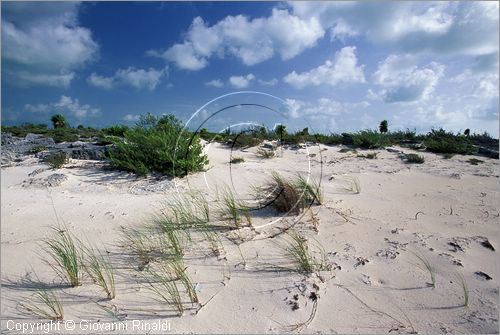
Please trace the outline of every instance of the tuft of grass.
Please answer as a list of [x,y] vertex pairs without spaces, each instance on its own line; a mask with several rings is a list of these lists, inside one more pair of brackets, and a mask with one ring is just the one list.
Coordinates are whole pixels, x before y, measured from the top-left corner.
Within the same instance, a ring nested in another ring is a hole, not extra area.
[[301,199],[300,193],[294,183],[275,172],[273,172],[270,180],[268,180],[264,186],[255,188],[256,197],[263,206],[271,206],[279,212],[282,213],[286,213],[299,214],[304,207],[304,203]]
[[240,157],[235,157],[231,159],[230,162],[232,164],[236,164],[240,163],[245,162],[244,158]]
[[42,319],[50,320],[55,321],[59,321],[64,319],[63,305],[54,293],[44,288],[39,288],[34,294],[30,302],[26,303],[20,303],[19,306],[22,312],[34,315]]
[[156,295],[156,300],[167,303],[169,305],[173,306],[177,312],[178,316],[182,316],[184,313],[184,307],[181,296],[179,290],[177,286],[176,279],[172,272],[172,270],[170,266],[164,264],[160,264],[158,272],[157,270],[147,269],[150,276],[146,281],[148,285],[148,289]]
[[150,236],[147,236],[145,232],[134,229],[124,229],[122,232],[122,238],[121,245],[125,247],[131,251],[132,255],[138,259],[139,263],[138,267],[139,271],[144,270],[155,258],[154,250],[151,245],[151,240]]
[[55,236],[49,239],[46,243],[48,252],[55,264],[51,264],[54,270],[73,287],[81,285],[81,251],[77,241],[76,243],[70,233],[57,227],[52,228],[55,232]]
[[115,286],[114,276],[114,272],[109,259],[105,258],[103,254],[99,251],[91,247],[85,247],[84,250],[85,261],[84,262],[84,267],[87,273],[94,282],[96,284],[102,288],[107,295],[107,299],[114,299],[116,295]]
[[321,259],[317,260],[313,255],[306,240],[296,232],[292,231],[288,234],[288,236],[285,247],[286,258],[293,264],[295,270],[301,273],[310,274],[319,271],[327,269],[326,261],[326,257],[323,249],[318,246],[317,249],[319,249]]
[[240,228],[243,222],[243,218],[245,218],[248,224],[251,225],[251,221],[250,210],[248,206],[243,202],[236,199],[234,194],[230,188],[226,188],[223,192],[219,211],[222,220],[228,220],[232,222],[236,228]]
[[423,269],[428,271],[431,281],[428,285],[433,288],[437,287],[436,286],[435,274],[435,270],[433,266],[432,266],[427,258],[423,255],[419,254],[415,252],[412,252],[417,258],[421,263],[423,265]]
[[320,182],[316,180],[308,180],[299,174],[296,178],[295,183],[295,187],[301,195],[302,200],[304,207],[314,203],[321,205],[323,202],[323,193],[321,187]]
[[58,169],[68,163],[68,158],[66,154],[62,152],[58,153],[55,153],[51,154],[44,158],[44,162],[48,164],[51,169]]
[[179,225],[177,223],[167,216],[163,216],[163,217],[156,219],[156,224],[160,229],[162,234],[163,240],[167,243],[168,248],[173,252],[169,255],[175,259],[179,259],[183,257],[186,242],[186,238],[190,239],[189,235],[185,229],[179,229]]
[[173,261],[168,265],[172,271],[176,275],[176,279],[180,280],[184,287],[190,299],[191,303],[198,303],[199,301],[198,297],[191,280],[187,272],[187,268],[181,259],[177,259]]
[[274,150],[268,150],[261,147],[259,147],[256,152],[256,155],[261,158],[265,158],[266,159],[275,157],[276,154]]
[[463,291],[463,305],[464,307],[468,307],[470,303],[470,293],[469,288],[467,284],[465,279],[461,273],[457,272],[457,277]]
[[467,161],[472,165],[476,165],[484,163],[485,162],[479,159],[473,158],[471,158]]
[[345,187],[343,187],[343,190],[353,194],[359,194],[361,191],[361,186],[358,178],[354,176],[345,176],[345,180],[349,183],[349,185]]
[[409,163],[420,164],[424,163],[425,159],[423,156],[417,154],[411,153],[405,155],[406,161],[406,163]]

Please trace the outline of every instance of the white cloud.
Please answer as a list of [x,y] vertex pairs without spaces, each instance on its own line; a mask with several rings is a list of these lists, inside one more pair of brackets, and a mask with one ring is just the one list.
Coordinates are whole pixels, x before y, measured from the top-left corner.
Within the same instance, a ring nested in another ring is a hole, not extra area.
[[153,91],[161,82],[161,80],[168,72],[167,68],[160,70],[149,68],[148,70],[142,69],[137,69],[133,67],[129,67],[126,69],[118,69],[113,76],[109,77],[100,76],[93,72],[87,79],[88,83],[99,88],[110,89],[114,87],[118,84],[130,86],[138,89],[142,89],[146,88]]
[[265,80],[260,80],[259,78],[258,82],[260,85],[265,86],[275,86],[278,82],[279,81],[275,78],[272,79],[267,81]]
[[334,86],[340,83],[364,83],[365,79],[363,71],[363,66],[358,66],[355,52],[356,48],[352,46],[348,47],[345,47],[336,53],[334,58],[332,60],[328,60],[322,65],[309,71],[298,74],[294,71],[290,73],[283,78],[284,81],[296,88],[301,89],[308,86],[317,86],[326,84]]
[[123,117],[124,122],[125,121],[130,122],[136,122],[140,120],[140,115],[132,114],[128,114]]
[[45,113],[49,111],[50,110],[50,106],[46,104],[36,104],[38,105],[25,104],[24,109],[29,112],[36,113]]
[[240,89],[248,87],[251,81],[255,79],[255,77],[253,74],[249,74],[246,76],[231,76],[229,79],[229,83],[234,87]]
[[14,78],[16,84],[21,86],[44,85],[63,88],[68,88],[71,82],[75,76],[75,72],[67,73],[62,72],[58,74],[44,73],[37,73],[30,71],[24,71],[14,72],[9,70],[5,72],[10,76]]
[[416,57],[408,55],[391,55],[378,65],[378,69],[373,75],[374,82],[384,88],[376,94],[370,90],[368,95],[374,98],[379,98],[388,103],[399,102],[411,102],[429,99],[435,88],[439,80],[444,75],[444,65],[432,62],[424,67],[419,68],[416,64]]
[[330,28],[333,37],[339,36],[348,37],[354,35],[363,35],[368,40],[376,44],[385,43],[408,52],[424,52],[448,54],[483,55],[498,52],[499,29],[498,2],[430,2],[426,3],[416,2],[390,2],[382,4],[371,2],[305,2],[293,1],[289,3],[293,14],[305,20],[314,18],[318,20],[324,29]]
[[96,87],[107,89],[109,89],[113,88],[114,82],[114,78],[112,77],[106,77],[95,74],[97,73],[93,73],[87,78],[87,82],[92,85]]
[[17,3],[13,2],[2,5],[2,58],[5,66],[10,63],[14,64],[17,70],[9,73],[15,83],[18,78],[21,85],[29,85],[34,84],[64,87],[68,87],[74,76],[74,70],[81,68],[86,64],[96,59],[99,48],[98,44],[93,40],[91,30],[80,26],[76,20],[79,6],[78,4],[28,3]]
[[312,117],[316,119],[323,117],[327,118],[349,112],[355,109],[361,109],[370,106],[370,102],[363,101],[354,103],[350,102],[342,102],[332,99],[323,97],[318,99],[315,103],[292,99],[286,99],[285,103],[288,112],[288,116],[294,119],[301,117]]
[[97,116],[100,112],[99,108],[94,108],[87,104],[81,105],[78,99],[75,99],[69,96],[62,95],[58,101],[53,103],[47,104],[36,104],[38,105],[25,104],[24,109],[29,112],[36,113],[43,113],[52,112],[56,113],[69,114],[79,119],[88,117]]
[[260,63],[273,57],[277,52],[283,60],[291,59],[303,51],[316,45],[317,40],[324,36],[324,31],[316,18],[304,20],[290,14],[288,10],[273,8],[271,16],[251,19],[243,15],[231,16],[226,17],[212,26],[208,26],[201,17],[196,17],[190,27],[183,42],[175,44],[164,50],[152,50],[147,53],[150,55],[160,57],[168,61],[175,63],[178,68],[189,70],[200,70],[208,65],[208,58],[216,56],[221,58],[227,55],[232,55],[238,58],[246,65],[252,65]]
[[215,79],[205,83],[205,85],[210,87],[221,88],[223,87],[223,83],[222,81],[218,79]]
[[131,86],[139,89],[143,88],[147,88],[153,91],[160,82],[166,71],[165,69],[161,70],[157,70],[150,67],[148,70],[140,69],[135,69],[134,67],[130,67],[126,69],[120,69],[116,72],[115,77],[125,83]]

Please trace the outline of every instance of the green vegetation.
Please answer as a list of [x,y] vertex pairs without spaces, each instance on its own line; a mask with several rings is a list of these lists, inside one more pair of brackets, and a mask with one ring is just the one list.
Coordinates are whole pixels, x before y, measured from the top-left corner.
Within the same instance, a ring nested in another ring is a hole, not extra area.
[[57,153],[53,153],[44,158],[44,162],[49,165],[50,169],[57,169],[61,168],[64,164],[67,164],[69,160],[65,152],[59,152]]
[[359,132],[352,135],[353,143],[354,146],[359,147],[365,149],[372,149],[383,148],[386,146],[390,145],[389,138],[384,134],[369,130],[365,130]]
[[69,125],[66,119],[63,115],[59,114],[58,114],[51,116],[51,120],[54,129],[61,128],[68,128],[69,126]]
[[433,130],[429,133],[427,135],[423,142],[427,150],[436,153],[444,153],[469,154],[473,154],[477,152],[477,148],[474,147],[470,138],[463,135],[454,135],[453,133],[444,131],[442,128],[438,130]]
[[190,172],[201,171],[208,162],[207,156],[203,153],[203,149],[198,136],[192,137],[190,133],[183,131],[183,123],[170,114],[159,118],[149,114],[147,116],[143,116],[137,125],[124,133],[124,140],[116,142],[114,148],[108,152],[109,161],[114,168],[120,169],[143,175],[153,172],[175,177],[184,176]]
[[104,290],[107,295],[107,299],[114,299],[116,294],[115,289],[114,272],[109,259],[105,257],[101,252],[91,247],[83,248],[84,260],[84,268],[86,272],[94,282],[96,284]]
[[387,133],[388,131],[388,121],[386,120],[384,120],[380,122],[379,129],[380,133]]
[[237,199],[234,194],[228,186],[223,192],[222,199],[219,209],[219,214],[221,219],[229,221],[233,224],[235,228],[240,228],[243,222],[243,218],[245,218],[248,225],[251,225],[251,221],[250,210],[248,206],[242,201]]
[[319,259],[313,255],[312,251],[306,240],[293,230],[288,235],[284,249],[286,254],[286,258],[292,263],[295,270],[301,273],[308,274],[327,269],[325,252],[321,246],[317,245],[316,248],[319,255]]
[[244,158],[240,157],[233,157],[230,161],[230,163],[235,164],[236,164],[240,163],[245,162]]
[[372,153],[367,153],[366,155],[364,154],[360,154],[356,156],[360,158],[372,159],[376,159],[377,157],[377,152],[370,152]]
[[305,207],[315,203],[319,205],[323,204],[323,195],[321,187],[320,182],[315,180],[308,180],[301,175],[298,175],[295,181],[295,187],[298,191],[301,197],[303,203],[303,207]]
[[424,163],[425,159],[423,156],[414,153],[410,153],[405,155],[406,161],[406,163],[420,164]]
[[31,154],[34,154],[44,151],[49,149],[45,146],[41,145],[37,145],[37,146],[32,147],[30,151]]
[[46,242],[47,248],[47,252],[54,262],[53,265],[49,263],[58,274],[62,278],[67,280],[69,284],[73,287],[79,286],[81,283],[81,264],[82,256],[80,248],[78,245],[78,241],[75,242],[73,237],[65,230],[56,227],[52,227],[55,233],[55,236],[51,238]]
[[22,312],[28,314],[33,315],[42,319],[47,320],[58,321],[63,320],[64,316],[63,307],[60,301],[54,293],[44,288],[37,288],[33,296],[28,303],[20,303],[19,306]]

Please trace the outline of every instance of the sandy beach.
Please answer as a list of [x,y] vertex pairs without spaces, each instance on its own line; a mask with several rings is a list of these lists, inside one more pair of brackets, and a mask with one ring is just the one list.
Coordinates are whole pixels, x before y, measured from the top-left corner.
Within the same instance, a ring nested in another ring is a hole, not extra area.
[[[37,283],[43,283],[61,299],[65,319],[74,321],[79,332],[109,333],[112,326],[117,333],[161,333],[152,327],[168,321],[169,332],[185,333],[498,333],[498,312],[499,184],[498,160],[483,157],[484,164],[470,165],[468,156],[457,155],[449,159],[424,151],[425,164],[406,164],[400,156],[413,150],[397,147],[381,150],[340,152],[342,146],[312,146],[305,148],[278,150],[278,157],[263,159],[256,155],[257,148],[233,151],[216,142],[205,148],[210,161],[207,171],[176,179],[135,178],[132,174],[107,170],[100,161],[74,160],[57,171],[50,170],[32,156],[1,170],[1,218],[2,330],[8,333],[22,333],[15,330],[16,325],[37,320],[20,309],[20,303],[31,300]],[[324,200],[299,214],[282,216],[271,210],[252,215],[252,226],[220,233],[223,248],[218,256],[209,253],[202,237],[195,237],[187,246],[183,259],[199,299],[199,306],[187,309],[182,317],[176,316],[171,307],[156,300],[144,283],[142,274],[123,241],[123,230],[141,227],[178,196],[198,189],[215,209],[224,184],[232,188],[239,199],[250,202],[252,187],[264,183],[274,171],[291,178],[298,173],[321,181]],[[116,298],[107,301],[100,288],[87,278],[76,288],[65,286],[46,260],[44,241],[53,233],[50,227],[62,225],[77,238],[107,252],[115,272]],[[324,248],[326,269],[310,275],[283,270],[287,264],[282,245],[292,230],[305,237],[310,244]],[[55,173],[62,174],[60,185],[51,187],[46,178]],[[358,156],[368,152],[377,152],[376,160]],[[73,333],[64,324],[53,332]],[[231,157],[241,157],[245,162],[229,164]]]

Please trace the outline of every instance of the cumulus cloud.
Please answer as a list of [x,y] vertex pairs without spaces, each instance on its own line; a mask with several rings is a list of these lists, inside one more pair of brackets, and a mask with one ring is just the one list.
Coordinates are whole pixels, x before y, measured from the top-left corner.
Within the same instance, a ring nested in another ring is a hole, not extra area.
[[346,37],[358,35],[362,35],[375,44],[386,43],[406,51],[450,54],[483,55],[498,52],[499,30],[498,32],[499,12],[498,2],[441,2],[433,3],[405,2],[390,2],[383,5],[373,2],[297,2],[293,1],[289,3],[293,14],[305,20],[316,18],[324,29],[330,28],[332,37]]
[[153,91],[161,82],[162,78],[168,73],[167,68],[160,70],[149,68],[148,70],[142,69],[137,69],[133,67],[129,67],[125,69],[118,69],[113,76],[109,77],[101,76],[95,73],[93,73],[86,79],[89,84],[99,88],[110,89],[118,85],[125,85],[133,87],[137,89],[142,89],[146,88]]
[[240,89],[248,87],[251,81],[255,79],[255,77],[252,73],[249,74],[245,76],[231,76],[229,79],[229,83],[234,87]]
[[317,86],[325,84],[334,86],[340,83],[365,83],[365,78],[363,70],[363,66],[358,65],[358,61],[355,53],[356,47],[350,46],[343,48],[337,52],[332,60],[328,60],[322,65],[309,71],[304,72],[299,74],[294,71],[290,73],[283,78],[284,81],[294,87],[300,89],[310,86]]
[[270,80],[263,80],[259,79],[258,82],[260,85],[265,86],[275,86],[278,82],[279,81],[275,78],[274,78]]
[[303,51],[316,45],[317,40],[324,36],[324,31],[316,18],[302,19],[290,14],[288,10],[273,8],[271,16],[251,19],[244,15],[228,16],[211,26],[205,23],[201,17],[196,17],[189,28],[184,41],[173,45],[164,50],[149,50],[149,55],[163,58],[167,61],[175,63],[178,68],[195,71],[207,67],[209,58],[216,56],[221,58],[230,55],[237,57],[246,65],[252,65],[260,63],[273,57],[276,53],[280,55],[281,59],[286,60],[293,58]]
[[2,58],[5,65],[10,64],[18,70],[9,72],[9,75],[22,85],[45,85],[63,87],[68,87],[75,75],[74,71],[95,60],[98,55],[99,46],[93,39],[91,31],[78,25],[77,17],[79,5],[74,3],[57,4],[49,3],[21,3],[11,2],[2,5]]
[[39,104],[35,105],[27,104],[23,107],[26,111],[34,113],[46,113],[51,112],[55,113],[68,114],[78,119],[95,116],[99,115],[100,111],[98,108],[94,108],[87,104],[80,104],[79,100],[68,96],[62,95],[59,100],[59,101],[48,104]]
[[354,102],[342,102],[332,99],[323,97],[318,99],[316,102],[307,102],[299,100],[287,98],[285,101],[285,105],[288,111],[288,116],[295,119],[301,117],[312,117],[317,118],[321,116],[326,118],[339,115],[343,113],[346,113],[358,108],[365,108],[371,105],[368,101]]
[[223,83],[222,81],[218,79],[215,79],[205,83],[205,85],[210,87],[221,88],[223,87]]
[[97,73],[93,73],[87,78],[87,82],[93,86],[105,89],[109,89],[113,88],[114,82],[114,78],[112,77],[106,77],[95,74]]
[[399,102],[411,102],[428,99],[434,90],[439,80],[443,75],[445,67],[441,64],[433,62],[423,67],[417,67],[415,56],[405,55],[391,55],[382,62],[380,62],[377,70],[373,75],[374,83],[385,87],[377,93],[369,90],[369,95],[373,98],[379,98],[388,103]]

